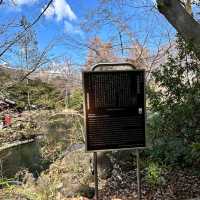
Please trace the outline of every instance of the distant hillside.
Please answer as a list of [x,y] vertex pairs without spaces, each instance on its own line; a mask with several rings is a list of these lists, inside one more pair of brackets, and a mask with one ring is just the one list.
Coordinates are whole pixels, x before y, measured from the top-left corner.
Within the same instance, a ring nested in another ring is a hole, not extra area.
[[[58,72],[54,72],[45,70],[37,70],[29,75],[28,78],[31,80],[40,80],[43,82],[48,83],[53,85],[58,89],[63,92],[66,90],[69,91],[73,90],[75,88],[79,88],[81,85],[81,78],[80,73],[75,74],[71,74],[71,75],[67,77],[63,74]],[[4,65],[0,64],[0,76],[4,74],[6,74],[10,76],[13,80],[21,78],[25,76],[28,72],[27,70],[23,70],[9,67],[6,65]]]

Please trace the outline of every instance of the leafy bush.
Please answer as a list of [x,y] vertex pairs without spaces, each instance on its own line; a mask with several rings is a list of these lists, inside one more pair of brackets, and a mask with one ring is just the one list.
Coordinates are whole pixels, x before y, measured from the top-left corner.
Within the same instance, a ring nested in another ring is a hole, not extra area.
[[60,93],[51,85],[43,82],[39,80],[35,80],[33,81],[29,81],[29,82],[28,86],[26,82],[20,82],[12,86],[7,89],[8,93],[8,98],[17,102],[17,107],[23,109],[27,107],[28,105],[27,96],[29,91],[30,97],[30,101],[31,105],[35,105],[37,107],[54,108],[58,106],[62,106],[63,104],[63,99]]
[[200,160],[200,143],[193,143],[191,146],[191,155],[190,160],[191,158],[194,162],[192,163],[198,168],[199,168]]
[[147,168],[146,179],[146,181],[153,187],[155,187],[159,185],[164,183],[165,181],[163,176],[162,175],[162,168],[156,163],[151,162],[151,164],[150,162]]
[[199,116],[200,110],[200,70],[199,66],[200,62],[189,48],[187,44],[178,36],[177,43],[177,52],[176,56],[169,54],[168,57],[168,61],[153,72],[154,83],[148,89],[149,104],[151,108],[151,116],[149,117],[148,128],[148,136],[152,141],[153,149],[151,153],[152,158],[171,165],[191,166],[197,161],[195,156],[199,155],[199,151],[196,152],[193,144],[200,143],[200,114]]
[[69,108],[71,108],[78,111],[82,111],[83,107],[83,91],[81,89],[77,89],[73,91],[69,98]]
[[192,160],[188,158],[190,157],[187,155],[190,155],[191,151],[191,147],[189,145],[185,145],[182,139],[173,137],[164,137],[166,138],[161,138],[155,142],[154,146],[153,147],[149,152],[149,155],[152,160],[156,161],[161,164],[173,166],[178,166],[187,167],[192,165]]
[[11,81],[11,78],[9,73],[4,71],[0,69],[0,88],[4,87],[5,82],[7,82]]

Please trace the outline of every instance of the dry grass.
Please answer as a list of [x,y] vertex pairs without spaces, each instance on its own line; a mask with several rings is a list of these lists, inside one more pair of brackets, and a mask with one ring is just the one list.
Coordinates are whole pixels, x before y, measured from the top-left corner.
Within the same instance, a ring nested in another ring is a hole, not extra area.
[[67,155],[61,160],[57,160],[51,165],[49,169],[43,172],[40,176],[37,181],[31,179],[27,180],[22,186],[10,186],[1,190],[0,191],[0,200],[17,200],[17,199],[21,200],[25,199],[34,200],[64,200],[69,195],[74,195],[74,194],[78,195],[78,189],[83,185],[89,185],[91,181],[89,174],[90,174],[89,167],[89,163],[90,155],[86,154],[82,151],[76,151]]

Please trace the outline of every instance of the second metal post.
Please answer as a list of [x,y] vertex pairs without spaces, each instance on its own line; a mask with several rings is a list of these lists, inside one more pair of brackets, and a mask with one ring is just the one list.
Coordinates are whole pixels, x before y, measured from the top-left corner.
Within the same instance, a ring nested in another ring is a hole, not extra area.
[[98,178],[97,163],[97,152],[95,152],[93,153],[94,161],[94,175],[95,189],[95,200],[98,200]]
[[137,164],[137,188],[138,196],[138,200],[141,200],[141,185],[140,176],[140,172],[139,157],[139,149],[136,149]]

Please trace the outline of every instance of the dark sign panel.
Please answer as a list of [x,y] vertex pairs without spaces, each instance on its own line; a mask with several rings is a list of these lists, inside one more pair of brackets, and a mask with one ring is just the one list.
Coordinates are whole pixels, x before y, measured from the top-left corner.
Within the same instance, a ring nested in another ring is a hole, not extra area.
[[85,100],[85,117],[86,139],[86,151],[92,151],[127,148],[141,147],[145,147],[145,99],[144,95],[145,93],[144,89],[145,79],[143,70],[133,70],[129,71],[103,71],[83,72],[83,77]]

